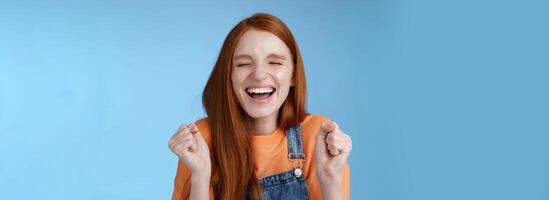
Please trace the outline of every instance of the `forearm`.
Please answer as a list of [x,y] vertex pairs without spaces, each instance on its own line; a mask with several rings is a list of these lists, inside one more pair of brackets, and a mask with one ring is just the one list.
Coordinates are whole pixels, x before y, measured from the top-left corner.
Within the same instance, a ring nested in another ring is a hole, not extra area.
[[340,176],[336,176],[338,177],[322,178],[321,179],[320,184],[323,200],[342,200],[343,198],[342,184],[342,180]]
[[209,200],[209,189],[210,183],[209,178],[210,180],[210,175],[208,174],[204,175],[200,175],[196,174],[191,176],[191,187],[189,199],[192,200]]

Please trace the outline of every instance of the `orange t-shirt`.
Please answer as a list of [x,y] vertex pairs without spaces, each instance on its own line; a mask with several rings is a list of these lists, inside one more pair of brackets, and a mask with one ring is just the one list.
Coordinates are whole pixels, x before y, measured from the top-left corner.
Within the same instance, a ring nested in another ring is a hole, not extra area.
[[[285,132],[283,128],[278,128],[275,132],[269,135],[252,135],[251,137],[254,154],[255,164],[255,172],[258,178],[285,172],[293,169],[292,164],[288,159],[288,147]],[[330,120],[321,115],[307,115],[301,123],[303,150],[305,155],[305,160],[303,164],[303,169],[307,184],[307,188],[310,199],[321,199],[321,194],[320,185],[316,175],[316,167],[314,163],[314,150],[317,134],[321,124]],[[190,172],[180,159],[179,161],[174,183],[174,190],[172,196],[172,200],[188,199],[190,191]],[[350,199],[350,170],[347,162],[342,171],[342,188],[345,199]],[[207,118],[203,118],[195,123],[211,149],[211,134]],[[213,199],[214,195],[212,186],[210,186],[210,199]]]

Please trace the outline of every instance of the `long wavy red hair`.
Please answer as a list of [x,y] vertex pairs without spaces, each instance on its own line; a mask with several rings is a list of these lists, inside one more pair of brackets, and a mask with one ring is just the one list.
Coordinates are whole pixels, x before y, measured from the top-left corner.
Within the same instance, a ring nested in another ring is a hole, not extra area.
[[285,127],[297,125],[304,119],[306,110],[306,82],[303,62],[296,41],[288,27],[279,19],[273,15],[262,13],[258,13],[239,22],[228,34],[224,42],[216,63],[203,92],[203,105],[207,113],[212,135],[212,183],[215,188],[215,197],[222,199],[244,199],[246,194],[255,199],[261,199],[261,191],[258,179],[254,172],[254,159],[246,120],[248,116],[239,103],[232,88],[231,76],[233,65],[232,61],[235,49],[241,37],[247,30],[254,29],[270,32],[282,40],[291,52],[294,68],[293,73],[294,85],[290,88],[288,96],[279,111],[278,126]]

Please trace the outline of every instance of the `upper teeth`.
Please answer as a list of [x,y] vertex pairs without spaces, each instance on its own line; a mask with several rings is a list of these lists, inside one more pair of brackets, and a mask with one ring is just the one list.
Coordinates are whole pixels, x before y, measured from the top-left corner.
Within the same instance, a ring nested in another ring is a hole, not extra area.
[[269,87],[265,87],[261,88],[248,88],[246,91],[250,93],[269,93],[273,91],[273,88]]

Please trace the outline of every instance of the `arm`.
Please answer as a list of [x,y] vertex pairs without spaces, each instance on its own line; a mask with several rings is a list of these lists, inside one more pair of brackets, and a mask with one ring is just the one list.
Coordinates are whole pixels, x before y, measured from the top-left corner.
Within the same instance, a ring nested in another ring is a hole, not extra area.
[[340,176],[334,176],[330,177],[321,175],[317,176],[319,185],[323,199],[341,199],[350,200],[350,168],[347,162],[339,175]]
[[322,194],[323,199],[326,200],[336,200],[343,199],[342,180],[343,179],[339,176],[335,176],[337,177],[333,177],[327,178],[329,177],[323,178],[319,177],[320,186]]
[[210,175],[210,172],[209,172],[202,174],[198,173],[194,174],[191,175],[191,187],[189,200],[208,200],[209,198]]
[[316,174],[319,181],[323,199],[330,200],[342,199],[349,194],[344,195],[344,189],[348,194],[349,186],[349,168],[347,163],[347,159],[352,148],[352,143],[351,138],[340,130],[336,124],[332,122],[328,122],[321,125],[317,138],[315,149],[316,166],[317,170]]
[[[178,168],[178,172],[176,176],[174,194],[171,199],[179,199],[188,197],[192,200],[199,199],[209,199],[210,194],[209,194],[211,170],[211,163],[208,146],[195,124],[189,125],[182,125],[170,140],[168,144],[169,148],[179,157],[180,162]],[[181,187],[183,191],[178,191]]]

